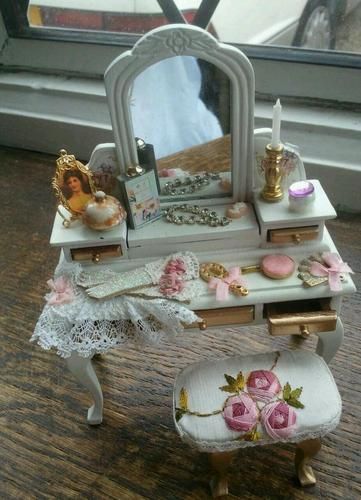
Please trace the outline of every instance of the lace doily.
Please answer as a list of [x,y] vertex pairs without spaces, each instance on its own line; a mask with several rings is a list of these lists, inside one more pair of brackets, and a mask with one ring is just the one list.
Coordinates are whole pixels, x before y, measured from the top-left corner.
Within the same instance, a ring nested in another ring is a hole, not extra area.
[[65,276],[70,282],[74,290],[74,299],[69,303],[45,306],[36,325],[31,341],[35,341],[44,349],[56,348],[59,356],[66,358],[74,351],[85,358],[97,353],[104,353],[109,349],[131,342],[137,344],[155,344],[165,337],[169,340],[184,330],[184,325],[188,325],[201,320],[196,314],[181,304],[164,298],[146,299],[138,297],[126,296],[117,297],[104,301],[98,301],[87,296],[83,289],[75,285],[77,279],[82,270],[80,264],[62,264],[55,270],[55,277]]

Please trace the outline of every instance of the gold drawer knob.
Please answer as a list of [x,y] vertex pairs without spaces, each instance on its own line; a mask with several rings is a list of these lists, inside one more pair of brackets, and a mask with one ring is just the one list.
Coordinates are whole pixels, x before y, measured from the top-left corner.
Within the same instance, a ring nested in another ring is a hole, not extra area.
[[300,325],[300,333],[303,338],[308,338],[310,336],[310,332],[307,325]]
[[203,331],[207,329],[207,321],[205,320],[203,320],[198,323],[199,329]]
[[293,240],[295,244],[297,244],[301,243],[301,235],[297,233],[293,235]]
[[100,262],[101,256],[101,254],[99,253],[94,253],[92,257],[92,262],[96,264]]

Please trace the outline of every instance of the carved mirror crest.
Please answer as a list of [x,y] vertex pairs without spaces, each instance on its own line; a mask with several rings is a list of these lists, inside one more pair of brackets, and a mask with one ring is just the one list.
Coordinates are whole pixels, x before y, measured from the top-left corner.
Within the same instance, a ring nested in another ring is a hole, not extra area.
[[156,160],[156,170],[159,177],[161,200],[167,202],[174,200],[194,199],[217,203],[246,199],[252,185],[253,145],[254,76],[252,67],[246,56],[236,48],[218,42],[212,35],[197,27],[188,25],[169,25],[152,31],[143,37],[132,50],[126,52],[113,61],[105,73],[105,83],[119,164],[122,173],[139,162],[135,137],[140,137],[153,146]]

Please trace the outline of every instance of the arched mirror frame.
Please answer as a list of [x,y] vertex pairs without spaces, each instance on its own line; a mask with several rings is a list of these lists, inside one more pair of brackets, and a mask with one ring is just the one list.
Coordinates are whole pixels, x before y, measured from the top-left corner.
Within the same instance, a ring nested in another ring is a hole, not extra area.
[[220,43],[211,35],[205,31],[195,26],[181,24],[177,25],[172,24],[153,30],[140,39],[131,50],[122,54],[111,63],[105,73],[105,86],[110,112],[118,160],[121,172],[125,174],[127,167],[138,164],[138,158],[135,142],[130,107],[131,86],[136,76],[148,67],[165,59],[176,56],[191,56],[202,59],[214,64],[228,76],[231,82],[231,133],[232,155],[232,198],[215,198],[203,201],[207,204],[211,203],[218,204],[241,200],[245,200],[250,197],[252,182],[253,156],[254,100],[254,74],[252,66],[248,59],[241,51],[234,47]]

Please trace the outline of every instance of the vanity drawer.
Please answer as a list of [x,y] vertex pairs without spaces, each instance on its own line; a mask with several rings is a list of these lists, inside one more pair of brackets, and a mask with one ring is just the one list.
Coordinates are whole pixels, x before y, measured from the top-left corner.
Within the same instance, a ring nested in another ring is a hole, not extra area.
[[93,263],[97,263],[108,260],[106,259],[121,257],[122,255],[122,250],[121,245],[108,245],[104,246],[87,247],[72,249],[70,250],[72,261],[92,261]]
[[200,329],[204,330],[208,327],[251,323],[254,319],[254,306],[243,306],[239,307],[235,307],[211,309],[199,310],[195,311],[198,316],[203,319],[202,323],[190,325],[190,327],[194,327],[198,326]]
[[265,306],[265,313],[268,323],[269,333],[274,336],[288,335],[291,334],[301,335],[306,338],[312,333],[318,333],[336,330],[337,312],[330,308],[330,299],[321,299],[319,300],[312,300],[285,302],[277,304],[269,304]]
[[290,243],[297,244],[301,243],[305,241],[315,240],[319,237],[319,233],[320,229],[319,226],[306,226],[304,227],[289,228],[277,229],[272,229],[268,231],[267,240],[273,243],[285,244]]

